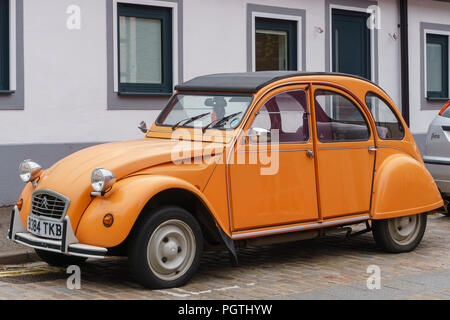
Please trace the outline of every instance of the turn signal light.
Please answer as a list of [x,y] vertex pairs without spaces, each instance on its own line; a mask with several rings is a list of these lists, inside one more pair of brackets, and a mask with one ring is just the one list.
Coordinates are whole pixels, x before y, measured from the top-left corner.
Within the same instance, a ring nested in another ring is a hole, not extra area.
[[103,222],[104,226],[108,228],[111,227],[114,221],[114,218],[112,214],[106,214],[103,219]]
[[22,209],[23,203],[23,199],[20,199],[16,204],[17,207],[19,211]]
[[450,108],[450,99],[444,106],[439,113],[439,115],[442,115],[449,106]]

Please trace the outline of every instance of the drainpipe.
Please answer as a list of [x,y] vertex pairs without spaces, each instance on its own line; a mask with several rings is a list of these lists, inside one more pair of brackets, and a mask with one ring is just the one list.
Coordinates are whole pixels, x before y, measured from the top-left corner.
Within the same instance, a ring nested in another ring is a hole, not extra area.
[[410,113],[409,90],[409,63],[408,40],[408,4],[407,0],[399,0],[400,14],[400,23],[399,25],[400,29],[401,63],[401,93],[402,115],[409,128],[410,125]]

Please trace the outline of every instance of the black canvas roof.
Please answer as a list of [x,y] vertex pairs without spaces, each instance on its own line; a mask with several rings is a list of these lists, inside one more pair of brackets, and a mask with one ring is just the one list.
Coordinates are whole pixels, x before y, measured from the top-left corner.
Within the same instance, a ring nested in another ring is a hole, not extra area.
[[279,71],[261,71],[257,72],[227,73],[206,75],[194,78],[175,87],[176,90],[185,91],[208,91],[231,92],[252,93],[256,92],[265,86],[271,83],[281,79],[295,76],[314,75],[343,75],[355,77],[357,76],[336,73],[318,72]]

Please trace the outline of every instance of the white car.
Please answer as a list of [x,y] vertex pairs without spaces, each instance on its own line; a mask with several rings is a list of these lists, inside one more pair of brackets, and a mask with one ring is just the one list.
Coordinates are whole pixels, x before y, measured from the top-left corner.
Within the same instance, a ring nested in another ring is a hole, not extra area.
[[430,125],[427,135],[424,155],[423,159],[428,169],[434,178],[438,187],[441,192],[444,199],[448,201],[450,200],[450,99],[434,119]]

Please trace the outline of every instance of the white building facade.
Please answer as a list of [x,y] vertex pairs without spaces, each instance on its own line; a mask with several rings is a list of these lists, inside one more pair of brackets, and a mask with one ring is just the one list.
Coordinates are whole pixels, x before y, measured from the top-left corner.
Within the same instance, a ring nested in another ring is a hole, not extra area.
[[[449,98],[449,66],[450,2],[433,0],[372,0],[169,0],[165,1],[145,0],[0,0],[0,207],[16,202],[22,185],[16,171],[21,160],[30,158],[47,167],[62,157],[83,147],[104,142],[133,139],[143,137],[137,127],[140,121],[152,122],[168,100],[176,84],[200,75],[215,73],[253,71],[273,68],[306,71],[329,71],[352,72],[368,78],[386,90],[409,120],[410,128],[421,146],[429,124]],[[401,48],[401,6],[407,6],[407,50]],[[408,61],[406,74],[400,63],[406,57]],[[405,109],[405,91],[410,101]]]

